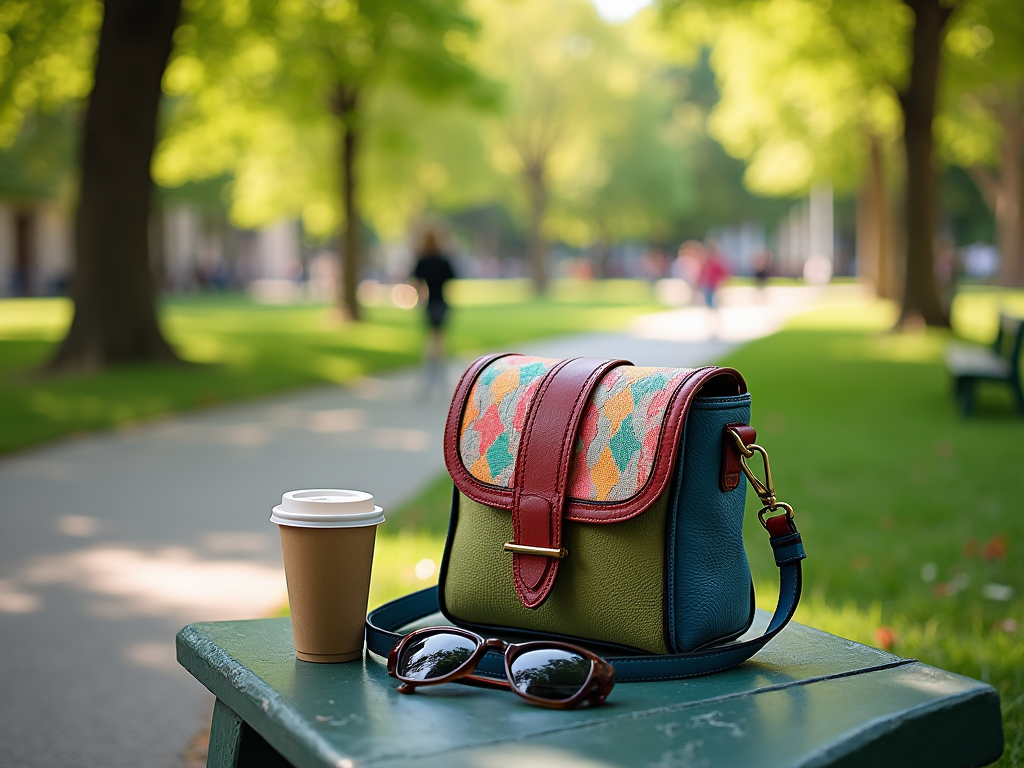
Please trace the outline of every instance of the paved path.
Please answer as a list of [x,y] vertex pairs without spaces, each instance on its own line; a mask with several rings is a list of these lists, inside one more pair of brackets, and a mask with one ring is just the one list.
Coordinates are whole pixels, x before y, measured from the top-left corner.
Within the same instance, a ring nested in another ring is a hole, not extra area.
[[[447,402],[417,403],[415,371],[364,380],[348,388],[321,388],[219,410],[182,416],[125,431],[68,440],[0,461],[0,764],[14,768],[69,766],[172,768],[181,764],[188,740],[208,725],[210,696],[174,662],[173,634],[191,621],[259,617],[280,606],[285,596],[276,531],[268,521],[269,509],[285,490],[306,487],[355,487],[373,491],[388,510],[443,470],[440,442]],[[702,310],[685,309],[638,321],[628,333],[591,335],[525,345],[519,351],[551,356],[594,355],[623,357],[645,365],[693,366],[718,360],[742,338],[773,331],[781,311],[740,306],[713,319]],[[712,327],[729,340],[709,339]]]

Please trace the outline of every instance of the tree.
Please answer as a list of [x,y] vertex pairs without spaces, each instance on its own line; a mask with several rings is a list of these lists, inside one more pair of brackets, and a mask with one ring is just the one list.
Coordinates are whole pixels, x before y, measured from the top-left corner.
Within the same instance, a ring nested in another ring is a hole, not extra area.
[[[867,203],[884,189],[882,149],[901,121],[905,162],[903,228],[906,238],[900,324],[920,319],[931,325],[948,325],[948,316],[940,301],[934,275],[932,243],[935,233],[936,211],[933,122],[942,43],[950,15],[957,4],[945,4],[938,0],[865,0],[843,3],[819,3],[812,0],[770,0],[758,3],[701,4],[698,0],[664,0],[665,7],[677,15],[703,15],[705,39],[714,45],[712,63],[719,75],[724,104],[733,88],[748,94],[748,100],[737,98],[718,112],[710,127],[733,153],[748,159],[748,184],[763,185],[763,191],[817,174],[844,182],[844,169],[867,167],[867,184],[861,198]],[[721,40],[737,33],[750,48],[738,43],[721,50]],[[885,207],[878,207],[869,218],[884,222]],[[882,253],[888,237],[877,238]],[[750,24],[756,17],[762,26]]]
[[0,47],[8,48],[0,74],[0,147],[14,142],[24,121],[36,114],[52,114],[89,95],[79,146],[80,179],[74,236],[75,268],[71,288],[75,309],[71,328],[48,366],[50,370],[90,370],[129,361],[176,359],[156,323],[154,282],[149,269],[147,231],[151,185],[149,166],[155,137],[160,85],[179,11],[179,0],[110,0],[102,5],[91,0],[54,0],[50,2],[7,2],[0,9]]
[[629,78],[633,68],[624,52],[621,37],[599,18],[593,6],[584,0],[570,0],[556,5],[545,0],[488,0],[475,6],[483,20],[483,32],[474,57],[484,73],[505,84],[504,112],[489,134],[497,169],[516,179],[526,211],[528,265],[537,292],[545,292],[549,278],[547,228],[556,224],[549,217],[554,199],[569,186],[589,182],[583,178],[585,170],[600,175],[598,157],[601,126],[616,122],[615,107],[622,104],[614,95],[616,71]]
[[665,242],[675,238],[676,222],[696,207],[698,197],[689,162],[687,129],[675,117],[675,83],[660,62],[644,61],[642,52],[636,51],[633,76],[623,80],[615,94],[619,107],[598,128],[595,151],[582,161],[571,183],[563,185],[554,202],[551,219],[554,231],[569,244],[593,247],[595,274],[607,278],[607,260],[611,247],[626,240]]
[[[169,134],[157,163],[157,174],[167,183],[234,172],[234,210],[240,221],[254,223],[285,212],[300,212],[315,232],[336,225],[343,266],[339,301],[351,319],[360,317],[356,291],[361,269],[361,165],[373,125],[375,101],[383,91],[403,87],[427,99],[460,93],[484,101],[487,87],[456,51],[458,38],[474,32],[475,24],[455,0],[384,0],[342,3],[253,0],[248,4],[194,0],[193,22],[168,73],[168,86],[179,100],[176,126]],[[234,31],[232,39],[222,46],[226,28]]]
[[49,370],[91,370],[128,361],[177,359],[160,332],[155,313],[155,286],[149,269],[147,231],[151,185],[149,166],[155,137],[160,84],[179,10],[178,1],[109,0],[105,5],[91,0],[55,0],[46,3],[9,1],[0,10],[0,45],[10,48],[0,75],[0,147],[14,142],[24,122],[63,110],[89,95],[79,146],[80,178],[74,237],[75,268],[71,288],[75,309],[71,327],[48,366]]
[[949,159],[968,168],[978,188],[995,218],[997,246],[1001,255],[1000,281],[1007,285],[1024,285],[1024,119],[1024,18],[1017,3],[1007,0],[975,0],[964,7],[949,32],[944,49],[948,64],[944,92],[944,107],[936,122],[940,145]]
[[812,0],[773,0],[717,14],[716,25],[707,37],[715,44],[709,60],[717,76],[721,95],[708,120],[709,131],[733,155],[748,162],[744,180],[755,193],[777,196],[806,194],[815,183],[832,182],[841,192],[861,188],[858,203],[858,252],[861,269],[883,296],[895,293],[891,247],[890,206],[884,159],[899,132],[899,107],[891,85],[902,65],[898,42],[899,21],[891,4],[873,13],[874,33],[862,36],[855,22]]
[[150,167],[155,142],[161,84],[180,10],[180,0],[106,0],[99,41],[93,89],[88,101],[82,133],[80,198],[75,220],[75,270],[71,286],[75,309],[70,329],[49,365],[52,370],[91,370],[129,361],[173,361],[178,359],[160,331],[155,308],[156,288],[148,256],[148,228],[152,187]]
[[903,296],[899,325],[921,320],[928,325],[949,327],[949,316],[940,299],[935,279],[933,245],[936,229],[938,176],[935,167],[933,123],[935,117],[941,53],[947,23],[955,5],[945,6],[938,0],[903,0],[914,11],[909,79],[899,94],[904,118],[904,149],[906,160],[905,208],[906,260]]
[[14,142],[25,119],[37,113],[55,115],[67,105],[85,98],[92,87],[96,36],[103,14],[103,4],[97,0],[50,0],[44,3],[33,0],[8,0],[0,6],[0,140],[0,148],[8,147]]

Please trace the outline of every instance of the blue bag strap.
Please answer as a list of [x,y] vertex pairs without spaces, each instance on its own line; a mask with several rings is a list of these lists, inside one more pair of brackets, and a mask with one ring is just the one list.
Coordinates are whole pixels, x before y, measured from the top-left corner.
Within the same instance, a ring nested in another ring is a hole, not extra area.
[[[780,589],[777,607],[764,633],[748,641],[729,643],[705,650],[676,654],[648,654],[604,657],[614,666],[617,682],[641,682],[695,677],[728,669],[749,659],[779,633],[792,618],[799,601],[802,584],[801,561],[806,557],[800,535],[791,517],[780,515],[766,521],[780,575]],[[366,645],[368,650],[385,659],[403,636],[399,629],[440,611],[436,586],[393,600],[369,613],[366,622]],[[495,651],[488,651],[477,667],[476,674],[503,680],[505,676],[503,655]]]

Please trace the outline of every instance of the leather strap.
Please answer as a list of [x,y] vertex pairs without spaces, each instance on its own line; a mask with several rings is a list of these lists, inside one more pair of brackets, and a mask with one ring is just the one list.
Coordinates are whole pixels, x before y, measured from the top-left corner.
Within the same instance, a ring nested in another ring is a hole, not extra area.
[[[780,574],[780,588],[778,604],[765,632],[758,637],[747,641],[730,643],[711,649],[678,654],[605,657],[615,668],[616,682],[642,682],[696,677],[728,669],[749,659],[779,633],[793,617],[799,601],[802,585],[801,561],[806,557],[798,531],[792,519],[782,515],[767,520]],[[408,625],[440,611],[436,587],[431,587],[387,603],[371,612],[366,619],[366,647],[375,655],[385,658],[403,635],[400,630]],[[476,674],[505,680],[503,654],[489,650],[477,667]]]
[[744,424],[728,424],[722,441],[723,449],[722,469],[720,480],[720,487],[723,492],[728,492],[738,487],[742,474],[742,455],[733,439],[728,434],[728,430],[733,429],[740,435],[745,445],[750,445],[756,442],[756,430],[751,426]]
[[[575,358],[563,361],[552,368],[540,384],[521,438],[513,483],[514,490],[512,512],[513,542],[518,545],[560,550],[562,541],[562,521],[565,507],[569,470],[580,422],[586,406],[600,379],[613,367],[630,363],[626,361],[595,358]],[[557,577],[559,559],[547,556],[515,553],[512,557],[513,577],[516,592],[525,607],[533,609],[542,605],[549,595]]]

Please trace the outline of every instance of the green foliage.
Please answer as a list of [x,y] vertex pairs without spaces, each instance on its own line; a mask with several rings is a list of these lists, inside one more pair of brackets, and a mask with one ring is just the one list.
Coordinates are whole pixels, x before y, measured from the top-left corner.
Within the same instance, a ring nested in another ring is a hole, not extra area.
[[482,35],[470,54],[483,72],[505,85],[503,112],[482,129],[496,174],[505,179],[495,198],[514,211],[524,226],[534,212],[529,209],[534,199],[542,199],[547,208],[542,226],[546,236],[583,247],[599,239],[611,244],[629,238],[664,238],[673,218],[693,208],[695,194],[678,126],[672,121],[676,94],[662,73],[664,64],[653,52],[649,37],[639,24],[617,27],[603,21],[588,1],[572,0],[558,4],[537,0],[480,0],[474,6],[482,21]]
[[[703,6],[684,2],[676,12],[681,19],[697,19],[693,31],[675,47],[692,60],[694,46],[702,43],[712,46],[711,61],[722,97],[709,117],[708,130],[733,155],[747,162],[745,184],[756,193],[775,195],[802,194],[816,182],[830,181],[843,191],[855,188],[862,174],[869,135],[885,142],[897,138],[902,127],[896,88],[907,66],[908,15],[897,0],[866,0],[856,3],[825,3],[814,0],[771,0]],[[667,31],[676,35],[685,24],[677,20]]]
[[97,0],[6,0],[0,6],[0,148],[7,147],[14,142],[25,119],[37,111],[54,116],[66,103],[84,98],[92,88],[92,66],[102,14],[102,4]]
[[671,70],[677,96],[672,122],[681,133],[682,151],[691,167],[694,189],[698,191],[696,203],[691,210],[677,214],[674,231],[679,240],[703,239],[710,229],[729,226],[737,222],[760,222],[770,229],[789,212],[792,203],[790,199],[764,197],[753,194],[743,185],[745,166],[742,161],[727,154],[720,143],[709,137],[705,128],[708,115],[719,101],[719,95],[715,85],[715,76],[708,61],[707,49],[698,53],[696,61],[687,61],[685,67]]
[[[906,86],[910,58],[909,35],[914,16],[900,0],[864,0],[832,4],[817,0],[776,0],[706,4],[695,0],[665,1],[665,32],[677,57],[692,62],[700,45],[713,46],[711,60],[722,95],[709,120],[709,131],[733,155],[747,162],[745,182],[753,191],[772,195],[801,194],[817,181],[831,181],[841,190],[852,190],[861,178],[868,135],[891,144],[903,131],[897,94]],[[1024,17],[1016,0],[970,0],[954,14],[945,42],[942,76],[942,107],[935,124],[940,151],[949,161],[964,165],[995,164],[1004,128],[1000,123],[999,110],[1020,114],[1024,107]]]
[[600,122],[596,151],[586,161],[581,173],[560,192],[553,218],[563,225],[556,228],[565,239],[572,241],[568,234],[577,232],[582,235],[575,244],[587,245],[596,238],[610,244],[632,239],[667,241],[675,236],[675,221],[695,209],[698,196],[687,145],[690,136],[687,125],[677,112],[676,83],[660,62],[643,58],[644,42],[637,28],[630,50],[633,60],[642,63],[629,81],[618,66],[612,83],[618,89],[613,118]]
[[944,108],[936,118],[936,132],[946,159],[961,165],[998,165],[1000,145],[1008,123],[1024,124],[1024,17],[1019,4],[1013,0],[971,0],[955,15],[944,45],[945,68],[942,93]]
[[977,186],[964,169],[957,166],[949,166],[941,176],[941,209],[952,233],[953,241],[957,246],[980,242],[992,243],[995,239],[994,220]]
[[165,91],[174,101],[169,128],[155,158],[154,173],[159,183],[170,186],[231,173],[235,180],[230,189],[232,217],[242,226],[257,226],[285,216],[300,215],[308,232],[325,237],[341,222],[338,174],[340,170],[339,135],[342,120],[351,122],[368,144],[356,173],[366,179],[369,220],[390,235],[396,230],[395,209],[407,215],[415,200],[416,176],[405,176],[407,201],[397,200],[373,186],[381,178],[385,190],[394,191],[386,178],[363,165],[366,156],[386,155],[413,127],[393,120],[403,112],[393,102],[414,97],[426,101],[457,92],[470,102],[485,103],[491,94],[458,52],[458,40],[473,33],[476,25],[455,0],[390,0],[386,2],[319,2],[315,0],[194,0],[188,3],[186,21],[175,34],[176,50],[165,76]]
[[[286,307],[256,305],[241,297],[199,298],[168,301],[161,314],[164,331],[184,359],[200,366],[130,366],[93,375],[37,378],[30,373],[49,357],[71,321],[71,303],[62,299],[2,300],[0,309],[0,454],[71,433],[129,424],[172,412],[214,405],[296,387],[324,383],[346,383],[371,372],[416,364],[425,345],[425,329],[420,313],[384,307],[367,308],[365,322],[342,327],[331,307],[306,305]],[[451,286],[452,315],[448,343],[453,354],[477,354],[527,339],[594,330],[619,328],[637,314],[657,309],[646,284],[630,283],[558,285],[550,301],[533,300],[528,289],[507,282],[457,281]]]
[[0,153],[0,198],[19,200],[51,199],[65,197],[69,191],[67,184],[74,166],[76,115],[72,108],[67,107],[54,114],[38,111],[25,118],[14,142]]

